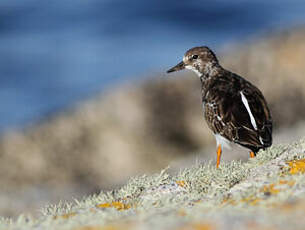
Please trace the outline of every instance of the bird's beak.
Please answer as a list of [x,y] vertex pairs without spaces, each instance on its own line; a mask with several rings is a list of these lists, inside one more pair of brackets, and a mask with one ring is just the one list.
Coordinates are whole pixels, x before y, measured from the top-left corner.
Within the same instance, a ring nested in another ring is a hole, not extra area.
[[167,73],[169,73],[182,70],[185,69],[185,64],[183,61],[179,63],[175,66],[167,71]]

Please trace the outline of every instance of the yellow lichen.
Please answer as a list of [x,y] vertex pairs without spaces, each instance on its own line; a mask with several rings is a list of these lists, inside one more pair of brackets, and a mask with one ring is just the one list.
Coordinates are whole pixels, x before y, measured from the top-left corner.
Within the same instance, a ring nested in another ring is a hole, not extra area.
[[180,208],[177,212],[178,216],[186,216],[186,214],[185,210],[181,209]]
[[236,201],[232,199],[228,198],[230,199],[224,199],[222,202],[223,205],[236,205]]
[[76,215],[76,213],[74,212],[70,213],[67,213],[62,215],[56,216],[54,216],[54,219],[63,218],[63,219],[67,219]]
[[277,185],[273,184],[269,184],[271,185],[265,185],[262,189],[261,191],[267,194],[273,194],[273,195],[277,194],[281,191],[280,189],[276,189],[275,186]]
[[123,222],[119,223],[115,223],[107,225],[102,226],[98,225],[89,225],[76,228],[72,229],[75,230],[122,230],[135,229],[133,228],[134,223],[132,222]]
[[179,230],[212,230],[216,229],[210,224],[206,223],[191,223],[193,224],[186,225],[180,228],[177,229]]
[[[271,184],[263,186],[259,191],[264,193],[266,195],[275,195],[282,191],[282,190],[276,187],[278,185],[284,185],[293,186],[295,182],[293,181],[280,180],[279,182],[275,184]],[[258,205],[263,199],[259,197],[252,195],[250,196],[239,200],[239,201],[231,199],[231,198],[224,199],[221,204],[224,205],[236,205],[239,203],[237,202],[245,203],[249,205],[254,206]]]
[[198,224],[193,224],[193,229],[196,230],[211,230],[215,229],[212,225],[208,224],[204,224],[200,223]]
[[298,160],[293,160],[286,163],[290,166],[289,174],[290,172],[290,174],[305,173],[305,159],[302,159]]
[[176,181],[176,185],[177,184],[182,187],[185,187],[186,183],[186,182],[182,180],[180,181]]
[[291,180],[293,181],[281,180],[279,182],[280,185],[287,185],[291,187],[295,184],[295,181]]
[[85,226],[75,229],[76,230],[116,230],[120,229],[114,226],[109,225],[107,226]]
[[262,199],[254,196],[248,196],[250,197],[243,198],[241,201],[241,202],[246,203],[252,206],[256,206],[261,200],[262,202]]
[[113,207],[120,211],[130,209],[131,207],[131,205],[129,204],[125,204],[121,202],[117,201],[113,201],[115,202],[108,203],[104,203],[96,205],[96,207],[101,208],[109,208]]
[[110,203],[104,203],[96,205],[96,207],[101,208],[107,208],[112,207],[112,204]]

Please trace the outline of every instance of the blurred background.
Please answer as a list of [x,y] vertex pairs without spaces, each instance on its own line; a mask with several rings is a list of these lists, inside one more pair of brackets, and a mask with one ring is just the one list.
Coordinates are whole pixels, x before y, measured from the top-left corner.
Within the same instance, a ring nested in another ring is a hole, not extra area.
[[[165,71],[180,61],[185,51],[193,46],[206,45],[215,51],[223,66],[247,78],[261,89],[270,105],[275,123],[275,143],[285,143],[299,138],[305,135],[305,2],[300,0],[257,0],[253,1],[239,0],[234,1],[218,0],[187,1],[159,0],[151,1],[129,0],[68,0],[38,1],[0,0],[0,102],[1,106],[0,121],[0,216],[14,217],[24,212],[37,215],[39,207],[48,203],[80,197],[122,185],[130,176],[153,173],[170,165],[170,170],[175,171],[199,161],[214,160],[215,145],[214,140],[202,117],[199,79],[191,72],[183,72],[165,77]],[[248,154],[246,150],[234,149],[224,155],[224,160],[247,159]]]

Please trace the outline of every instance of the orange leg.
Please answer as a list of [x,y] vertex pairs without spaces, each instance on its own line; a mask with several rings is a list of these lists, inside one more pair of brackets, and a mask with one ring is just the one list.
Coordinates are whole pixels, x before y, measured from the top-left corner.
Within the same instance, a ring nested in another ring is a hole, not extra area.
[[255,154],[252,150],[250,153],[250,158],[254,158],[255,156]]
[[221,146],[219,143],[217,150],[217,159],[216,168],[218,168],[220,163],[222,151]]

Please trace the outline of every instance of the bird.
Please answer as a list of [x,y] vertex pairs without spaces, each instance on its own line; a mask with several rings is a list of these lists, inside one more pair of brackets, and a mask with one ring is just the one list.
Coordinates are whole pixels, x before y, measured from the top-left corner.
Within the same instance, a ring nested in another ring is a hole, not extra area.
[[212,131],[216,140],[216,152],[217,156],[216,163],[216,168],[218,168],[220,163],[222,152],[224,148],[230,148],[232,143],[242,146],[249,150],[251,158],[255,157],[257,153],[260,149],[266,149],[272,145],[272,117],[266,101],[261,91],[251,83],[242,77],[222,67],[219,62],[214,52],[207,46],[192,47],[185,53],[181,62],[167,71],[169,73],[186,69],[191,70],[197,74],[201,82],[202,104],[204,117],[208,126]]

